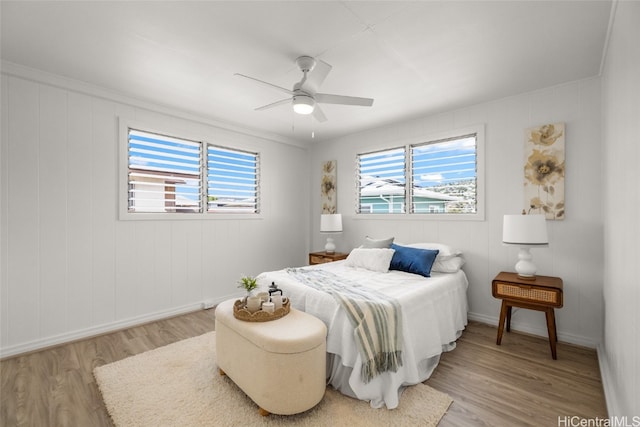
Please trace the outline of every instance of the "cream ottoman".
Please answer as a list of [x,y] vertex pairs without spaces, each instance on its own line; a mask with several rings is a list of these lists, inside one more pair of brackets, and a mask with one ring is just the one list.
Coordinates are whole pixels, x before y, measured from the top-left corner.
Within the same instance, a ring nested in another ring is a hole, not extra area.
[[326,386],[326,327],[322,321],[306,313],[291,308],[290,313],[280,319],[264,322],[249,322],[236,319],[233,314],[234,299],[218,304],[215,313],[215,321],[217,364],[222,375],[226,374],[238,386],[257,404],[262,415],[275,414],[288,415],[303,412],[313,407],[322,400]]

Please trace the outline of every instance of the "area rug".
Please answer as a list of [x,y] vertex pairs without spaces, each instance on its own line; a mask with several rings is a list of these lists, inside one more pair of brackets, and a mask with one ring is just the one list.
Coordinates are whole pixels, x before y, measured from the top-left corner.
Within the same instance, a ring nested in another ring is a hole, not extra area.
[[351,426],[436,426],[453,400],[449,396],[423,384],[408,387],[402,394],[399,407],[392,410],[371,408],[369,403],[346,397],[328,386],[322,401],[315,408],[300,414],[287,416],[271,415],[264,417],[259,414],[257,406],[226,376],[219,376],[215,360],[215,332],[184,340],[93,369],[94,374],[108,411],[115,425],[119,427],[132,426],[252,426],[259,425],[319,426],[338,425]]

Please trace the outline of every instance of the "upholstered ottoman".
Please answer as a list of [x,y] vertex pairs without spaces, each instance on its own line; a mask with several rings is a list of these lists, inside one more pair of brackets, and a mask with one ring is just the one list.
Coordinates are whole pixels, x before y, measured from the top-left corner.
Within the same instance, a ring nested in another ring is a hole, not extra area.
[[313,407],[322,400],[326,386],[326,327],[322,321],[306,313],[291,308],[290,313],[279,319],[263,322],[249,322],[237,319],[233,315],[234,299],[218,304],[215,313],[215,321],[217,364],[221,374],[225,374],[257,404],[262,415],[274,414],[287,415],[303,412]]

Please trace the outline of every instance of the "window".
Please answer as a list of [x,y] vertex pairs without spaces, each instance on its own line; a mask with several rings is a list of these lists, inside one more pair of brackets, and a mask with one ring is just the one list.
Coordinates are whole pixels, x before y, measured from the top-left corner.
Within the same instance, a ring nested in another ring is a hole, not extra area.
[[153,214],[186,214],[195,216],[205,213],[259,213],[259,158],[258,154],[216,146],[208,143],[134,129],[127,128],[127,212],[134,214],[142,213]]
[[208,198],[208,212],[253,213],[258,213],[258,154],[244,152],[208,145],[207,156],[208,185],[207,190]]
[[476,162],[476,138],[475,134],[410,146],[411,160],[411,187],[412,213],[475,213],[477,204],[476,179],[477,175]]
[[402,147],[365,154],[358,155],[359,178],[358,213],[403,213],[405,198],[405,149]]
[[196,213],[201,212],[201,143],[177,138],[130,129],[128,138],[129,180],[128,211],[153,213],[170,212]]
[[474,219],[483,219],[482,188],[482,168],[483,132],[478,127],[454,133],[443,134],[438,137],[390,149],[357,155],[358,176],[356,214],[422,214],[449,218],[467,216]]

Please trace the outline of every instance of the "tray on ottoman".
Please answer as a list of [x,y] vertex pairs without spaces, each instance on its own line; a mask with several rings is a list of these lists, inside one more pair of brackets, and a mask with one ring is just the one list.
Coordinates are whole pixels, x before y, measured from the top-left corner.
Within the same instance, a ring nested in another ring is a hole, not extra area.
[[233,311],[234,317],[240,320],[252,322],[262,322],[274,320],[281,318],[288,314],[290,311],[290,302],[288,298],[281,308],[276,309],[273,313],[261,310],[251,313],[246,307],[246,300],[236,300],[233,307]]

